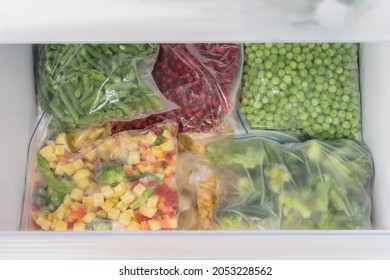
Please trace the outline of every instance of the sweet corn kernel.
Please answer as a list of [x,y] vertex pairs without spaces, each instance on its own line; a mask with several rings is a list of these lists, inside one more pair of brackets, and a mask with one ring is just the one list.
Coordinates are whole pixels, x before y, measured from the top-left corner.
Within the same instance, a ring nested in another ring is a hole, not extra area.
[[94,150],[92,151],[87,153],[84,157],[87,161],[92,162],[94,161],[96,154],[96,150]]
[[134,152],[130,152],[128,158],[128,163],[131,164],[139,164],[140,162],[140,153],[137,151],[132,151]]
[[115,221],[117,221],[119,217],[120,213],[120,210],[115,208],[111,208],[107,213],[108,220],[109,219]]
[[75,202],[69,207],[74,211],[78,211],[81,207],[82,206],[79,202]]
[[104,211],[104,210],[100,210],[96,212],[97,217],[102,218],[107,218],[107,212]]
[[126,213],[130,215],[130,217],[134,217],[135,216],[134,213],[133,209],[129,209],[123,212]]
[[103,210],[105,210],[107,213],[114,205],[114,203],[109,200],[106,200],[101,206]]
[[55,218],[59,220],[63,220],[63,218],[64,218],[67,211],[61,211],[55,210],[57,211],[53,213],[55,214],[53,214]]
[[128,230],[141,230],[141,227],[139,223],[134,221],[130,221],[129,225],[128,226]]
[[76,201],[81,201],[82,199],[83,194],[83,190],[82,190],[78,188],[74,188],[71,190],[70,197],[71,198]]
[[64,171],[67,174],[65,175],[71,176],[75,173],[77,172],[77,168],[75,167],[73,163],[70,163],[66,165],[65,164]]
[[65,196],[63,200],[63,204],[69,207],[74,203],[72,202],[74,202],[72,198],[71,199],[69,194],[68,194],[66,195]]
[[50,229],[52,224],[50,221],[40,216],[40,217],[37,218],[36,223],[38,225],[42,228],[40,229],[46,230],[46,231]]
[[80,170],[76,172],[73,176],[73,180],[76,181],[90,177],[91,173],[88,169],[80,169]]
[[168,152],[174,150],[174,145],[172,140],[170,140],[160,145],[161,149],[165,152]]
[[49,164],[50,168],[52,169],[56,169],[57,163],[54,161],[50,161]]
[[169,130],[164,130],[163,135],[165,138],[171,139],[172,137],[172,136]]
[[63,145],[57,145],[56,144],[55,149],[54,151],[55,155],[60,156],[65,154],[65,146]]
[[40,154],[48,161],[54,160],[57,159],[57,158],[54,152],[54,147],[50,145],[49,145],[47,146],[46,146],[40,150]]
[[133,191],[139,198],[146,189],[142,184],[138,184],[134,187]]
[[157,205],[159,201],[159,196],[155,195],[151,196],[147,201],[147,206],[153,208],[155,208]]
[[145,216],[149,218],[152,218],[155,214],[157,212],[157,208],[148,207],[143,205],[141,205],[140,208],[140,213]]
[[148,225],[150,230],[155,231],[161,230],[162,226],[160,221],[152,219],[153,220],[149,220],[148,223]]
[[94,207],[94,198],[93,196],[89,196],[87,197],[83,197],[82,201],[84,205],[91,207]]
[[76,231],[84,231],[85,229],[85,224],[81,222],[76,222],[73,226],[73,230]]
[[153,155],[157,158],[162,158],[164,153],[162,149],[160,148],[162,147],[156,146],[155,146],[151,148],[151,151]]
[[177,229],[178,225],[178,223],[177,219],[173,218],[168,218],[167,220],[168,224],[168,228],[171,229]]
[[88,189],[88,188],[90,184],[90,182],[88,178],[83,178],[81,179],[80,179],[76,181],[75,181],[77,188],[84,190]]
[[47,220],[51,221],[52,222],[54,218],[54,217],[53,213],[49,213],[47,216]]
[[136,199],[136,195],[134,193],[129,190],[120,197],[121,201],[127,204],[129,204]]
[[120,147],[116,147],[112,153],[111,154],[112,158],[115,159],[120,159],[120,158],[122,155],[122,149]]
[[93,196],[94,202],[94,206],[97,207],[102,205],[104,201],[104,197],[103,193],[94,193]]
[[122,201],[120,201],[115,207],[119,209],[119,210],[123,212],[128,208],[129,204],[126,203]]
[[108,186],[104,186],[101,188],[101,192],[105,195],[103,196],[107,199],[113,198],[115,195],[114,191],[111,186],[107,185]]
[[115,196],[118,197],[122,196],[129,188],[127,183],[123,182],[120,183],[115,187],[113,189],[115,193]]
[[63,176],[65,173],[65,165],[63,164],[58,163],[56,167],[54,172],[56,175]]
[[92,191],[96,190],[98,186],[96,182],[91,182],[88,188],[88,189]]
[[84,163],[81,159],[77,159],[77,160],[73,162],[73,164],[77,170],[79,170],[84,167]]
[[118,222],[124,223],[122,224],[128,225],[130,222],[132,217],[131,216],[129,213],[122,213],[119,215]]
[[86,162],[84,167],[90,170],[93,170],[94,169],[94,165],[92,163]]
[[157,139],[157,135],[154,132],[150,131],[149,131],[145,138],[145,141],[150,145],[152,145],[155,141]]
[[145,173],[147,170],[145,165],[144,164],[140,164],[139,163],[138,168],[141,173]]
[[66,144],[66,134],[64,133],[61,133],[57,134],[55,142],[57,143],[55,144],[62,145]]
[[110,201],[115,205],[117,205],[119,203],[119,199],[117,198],[111,198]]
[[137,151],[138,149],[138,144],[134,142],[130,142],[127,146],[128,150],[131,152]]
[[91,222],[96,218],[97,214],[93,213],[87,213],[83,218],[84,223],[88,223],[87,224]]
[[57,221],[57,224],[56,222],[54,230],[57,231],[66,231],[67,229],[67,223],[63,221]]

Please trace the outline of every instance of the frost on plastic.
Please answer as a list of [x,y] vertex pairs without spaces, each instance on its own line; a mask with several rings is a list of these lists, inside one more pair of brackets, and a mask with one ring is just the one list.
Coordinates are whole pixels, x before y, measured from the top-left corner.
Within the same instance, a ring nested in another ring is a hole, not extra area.
[[106,137],[95,137],[100,130],[89,129],[85,131],[91,135],[85,139],[96,139],[79,146],[71,151],[68,144],[68,135],[63,132],[58,132],[48,135],[41,134],[48,128],[48,122],[40,124],[40,132],[36,136],[39,140],[35,141],[30,151],[22,229],[27,230],[63,231],[70,230],[76,231],[93,230],[171,230],[177,228],[178,200],[176,188],[176,163],[177,159],[176,126],[170,123],[159,124],[140,131],[127,131]]
[[148,116],[154,113],[158,113],[177,108],[174,104],[163,97],[155,84],[151,73],[158,54],[158,45],[154,44],[111,45],[103,44],[69,44],[63,45],[57,44],[37,45],[37,55],[36,68],[38,97],[43,109],[56,117],[65,128],[82,127],[93,124],[100,124],[106,121],[125,120],[131,120]]
[[216,229],[232,230],[243,229],[367,229],[371,227],[370,219],[371,209],[370,191],[373,172],[373,164],[369,151],[350,140],[343,139],[332,142],[322,142],[318,140],[312,140],[302,143],[279,144],[257,138],[240,140],[236,142],[232,137],[227,137],[221,141],[208,145],[206,154],[213,164],[217,179],[217,202],[214,211],[214,225]]
[[280,43],[276,44],[245,44],[244,49],[245,54],[243,76],[240,115],[246,130],[270,129],[299,131],[307,137],[323,140],[331,140],[343,138],[360,139],[361,123],[361,116],[358,59],[358,48],[357,44],[299,43]]
[[153,76],[159,88],[165,97],[178,105],[179,109],[153,116],[143,120],[138,120],[128,123],[119,123],[114,126],[115,132],[124,129],[141,128],[165,119],[171,120],[179,123],[179,132],[208,132],[216,130],[233,108],[240,86],[243,58],[242,44],[217,43],[219,44],[161,44],[158,58],[153,71]]

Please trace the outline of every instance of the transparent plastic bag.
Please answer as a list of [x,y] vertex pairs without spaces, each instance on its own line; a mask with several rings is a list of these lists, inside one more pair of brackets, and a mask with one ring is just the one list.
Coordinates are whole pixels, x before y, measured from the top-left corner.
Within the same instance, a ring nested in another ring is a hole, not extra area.
[[82,127],[99,124],[107,121],[124,120],[131,120],[148,116],[154,113],[159,113],[178,108],[175,104],[166,99],[159,91],[151,74],[157,57],[159,48],[157,44],[47,44],[37,46],[36,65],[37,87],[39,101],[43,110],[55,116],[65,128]]
[[370,195],[373,172],[373,162],[369,151],[364,147],[351,140],[343,139],[327,142],[312,140],[302,143],[281,144],[271,140],[259,138],[242,139],[235,141],[231,135],[207,146],[206,151],[207,158],[211,161],[217,177],[217,201],[214,213],[214,225],[216,229],[370,229],[371,201]]
[[159,88],[165,97],[177,104],[181,108],[159,115],[154,115],[142,120],[138,120],[128,123],[116,123],[114,127],[115,131],[139,128],[167,119],[179,123],[179,132],[206,132],[215,131],[218,127],[234,109],[237,94],[240,88],[243,58],[242,44],[220,43],[215,44],[161,44],[158,58],[153,71],[153,76]]
[[50,129],[52,118],[39,123],[35,133],[30,151],[22,225],[23,230],[52,230],[61,231],[72,230],[76,231],[91,230],[146,230],[177,229],[178,203],[176,180],[177,152],[176,135],[177,127],[171,123],[162,123],[140,131],[125,131],[117,134],[91,141],[72,151],[68,148],[67,133]]
[[180,211],[179,218],[179,228],[183,230],[212,230],[212,223],[213,211],[216,201],[216,178],[204,154],[193,152],[183,152],[179,154],[178,167],[177,182],[180,187],[179,190]]
[[361,115],[358,58],[358,45],[343,43],[285,43],[269,44],[244,44],[244,51],[245,55],[242,82],[242,89],[240,110],[237,111],[240,129],[235,132],[241,133],[259,129],[292,130],[301,132],[308,139],[332,140],[344,138],[361,140]]

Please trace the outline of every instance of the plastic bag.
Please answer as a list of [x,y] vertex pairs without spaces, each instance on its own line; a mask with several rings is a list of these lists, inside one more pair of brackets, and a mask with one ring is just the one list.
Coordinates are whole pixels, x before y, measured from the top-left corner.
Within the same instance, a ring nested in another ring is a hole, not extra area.
[[239,133],[260,129],[291,130],[301,131],[308,139],[332,140],[343,138],[356,139],[360,140],[361,116],[358,59],[358,44],[324,43],[285,43],[272,44],[244,44],[245,60],[242,81],[242,90],[240,111],[238,113],[241,129]]
[[39,125],[33,138],[33,144],[37,144],[30,152],[22,229],[37,230],[75,231],[92,230],[150,230],[177,229],[178,200],[176,182],[177,151],[176,138],[176,126],[170,123],[165,123],[153,126],[141,131],[127,131],[89,142],[72,152],[69,148],[67,142],[67,135],[63,132],[54,133],[46,133],[50,120]]
[[158,58],[153,71],[153,76],[159,88],[166,98],[177,104],[181,108],[159,115],[155,115],[148,118],[127,123],[116,123],[113,131],[118,131],[137,128],[141,128],[166,119],[179,123],[179,132],[207,132],[214,131],[224,121],[226,117],[233,109],[240,86],[243,58],[242,45],[238,44],[216,43],[218,44],[161,44]]
[[372,226],[370,222],[371,206],[370,191],[373,172],[373,162],[369,151],[352,140],[342,139],[331,142],[322,142],[318,140],[312,140],[302,143],[279,144],[273,141],[260,138],[253,138],[236,141],[230,136],[207,146],[206,153],[216,171],[217,181],[217,201],[214,213],[214,225],[216,229],[368,229]]
[[82,127],[89,125],[101,124],[106,121],[123,120],[131,120],[148,116],[154,113],[158,113],[177,108],[177,106],[162,96],[154,82],[151,73],[158,54],[158,45],[152,44],[115,45],[99,44],[69,44],[63,45],[57,44],[37,45],[37,88],[39,101],[43,110],[55,116],[65,128]]
[[213,212],[216,201],[216,179],[214,174],[209,165],[210,164],[203,154],[195,152],[183,152],[179,154],[178,166],[179,166],[177,177],[177,182],[180,187],[179,190],[179,207],[180,211],[179,218],[179,228],[183,230],[212,230],[212,222]]

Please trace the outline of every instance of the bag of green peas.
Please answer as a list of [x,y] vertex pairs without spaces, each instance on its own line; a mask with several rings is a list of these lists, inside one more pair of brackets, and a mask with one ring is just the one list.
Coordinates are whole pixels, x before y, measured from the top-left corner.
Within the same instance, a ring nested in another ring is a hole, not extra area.
[[246,133],[252,130],[287,130],[300,132],[308,139],[334,140],[344,138],[359,140],[361,136],[361,115],[358,60],[358,45],[346,43],[294,43],[260,44],[261,43],[244,44],[245,54],[240,105],[237,115],[239,122],[239,133]]

